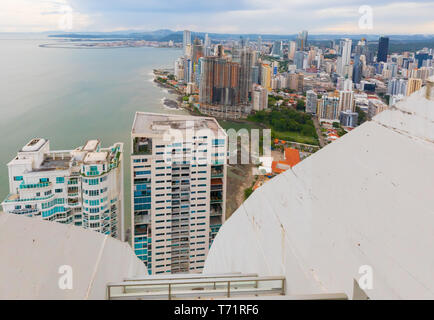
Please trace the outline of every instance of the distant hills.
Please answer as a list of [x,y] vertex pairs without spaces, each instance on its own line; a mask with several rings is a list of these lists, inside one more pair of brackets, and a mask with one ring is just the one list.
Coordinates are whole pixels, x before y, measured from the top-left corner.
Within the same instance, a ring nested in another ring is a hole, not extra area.
[[[174,31],[166,29],[152,31],[136,31],[104,32],[63,33],[54,33],[48,35],[52,37],[78,39],[128,39],[135,40],[158,41],[163,42],[167,41],[182,42],[183,35],[183,31]],[[257,40],[260,35],[264,41],[285,40],[292,40],[296,39],[296,34],[279,35],[265,34],[230,34],[208,33],[211,39],[216,40],[239,40],[241,36],[243,39]],[[368,41],[377,41],[380,35],[366,34],[309,34],[309,40],[314,41],[321,41],[334,40],[344,38],[348,38],[358,40],[365,37]],[[388,35],[391,41],[434,41],[434,35],[428,35],[417,34],[413,35]],[[206,33],[202,32],[192,32],[192,37],[204,38]]]

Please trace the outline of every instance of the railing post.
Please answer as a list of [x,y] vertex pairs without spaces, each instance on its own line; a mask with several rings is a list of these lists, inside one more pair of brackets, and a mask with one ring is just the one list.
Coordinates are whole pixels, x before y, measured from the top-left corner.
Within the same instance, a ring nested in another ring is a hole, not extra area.
[[168,300],[171,300],[171,285],[169,282],[169,284],[168,287],[169,285],[168,290]]
[[216,290],[216,282],[214,282],[214,290]]
[[280,294],[285,295],[285,279],[282,279],[282,293]]
[[108,284],[107,289],[107,300],[110,300],[110,287]]
[[228,281],[227,294],[228,298],[230,298],[230,281]]

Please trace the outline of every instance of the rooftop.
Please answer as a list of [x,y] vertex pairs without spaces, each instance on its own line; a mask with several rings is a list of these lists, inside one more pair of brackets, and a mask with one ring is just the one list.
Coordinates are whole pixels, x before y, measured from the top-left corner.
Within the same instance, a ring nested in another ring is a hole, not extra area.
[[194,131],[211,129],[215,135],[226,135],[226,134],[214,118],[200,117],[185,115],[171,115],[150,113],[136,112],[132,130],[132,134],[141,135],[161,135],[167,130],[196,130]]
[[83,162],[87,164],[94,163],[99,163],[107,161],[108,155],[109,155],[108,152],[90,152],[86,154],[86,155]]
[[35,138],[30,141],[23,147],[21,151],[24,152],[34,152],[40,150],[42,146],[49,142],[48,141],[44,139],[40,138]]
[[[395,107],[385,111],[309,157],[293,168],[274,178],[253,193],[222,227],[213,244],[207,259],[204,272],[256,272],[261,275],[285,274],[287,283],[287,294],[302,294],[344,292],[351,298],[357,290],[355,284],[363,275],[362,266],[372,267],[373,287],[363,290],[372,299],[434,299],[434,275],[431,270],[434,263],[434,235],[432,231],[434,202],[432,192],[434,185],[434,101],[432,92],[424,88],[400,102]],[[426,98],[426,92],[431,92],[430,98]]]

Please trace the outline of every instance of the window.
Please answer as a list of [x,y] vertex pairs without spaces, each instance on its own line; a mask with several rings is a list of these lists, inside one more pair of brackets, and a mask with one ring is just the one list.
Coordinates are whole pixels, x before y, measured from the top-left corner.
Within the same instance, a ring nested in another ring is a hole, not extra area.
[[88,179],[88,184],[91,185],[98,185],[99,183],[99,179],[97,178],[95,179]]
[[65,182],[65,178],[63,177],[56,177],[56,183],[61,184],[59,183],[64,183]]
[[14,179],[14,181],[23,181],[23,177],[21,176],[15,176]]

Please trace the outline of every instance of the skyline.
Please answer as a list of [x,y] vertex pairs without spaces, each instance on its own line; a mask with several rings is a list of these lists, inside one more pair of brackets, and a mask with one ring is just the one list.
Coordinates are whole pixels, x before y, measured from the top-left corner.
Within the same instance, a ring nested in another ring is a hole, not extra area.
[[[217,3],[196,3],[190,0],[186,1],[173,0],[169,1],[143,1],[132,0],[120,2],[110,0],[102,2],[91,0],[39,0],[35,1],[25,0],[4,0],[0,5],[0,32],[57,32],[61,31],[78,32],[110,32],[134,30],[148,31],[162,29],[181,30],[185,29],[213,33],[234,33],[245,34],[249,33],[270,34],[293,34],[303,29],[309,30],[310,33],[321,34],[434,34],[434,21],[431,14],[434,8],[434,1],[403,2],[390,0],[372,1],[350,0],[343,5],[341,1],[332,0],[326,3],[316,0],[295,1],[277,0],[271,4],[264,0],[245,0],[234,3],[224,0]],[[359,21],[363,14],[358,12],[361,6],[372,7],[373,29],[364,29],[359,27]],[[405,18],[406,24],[402,23]]]

